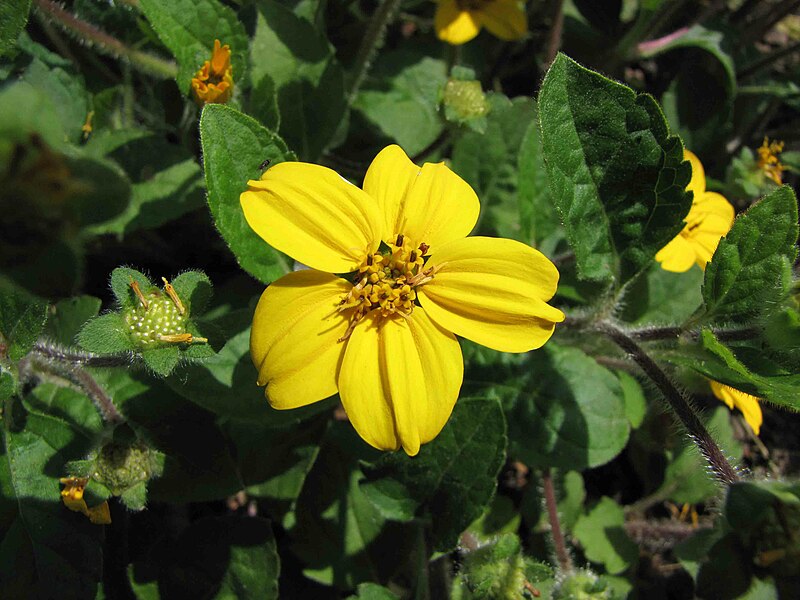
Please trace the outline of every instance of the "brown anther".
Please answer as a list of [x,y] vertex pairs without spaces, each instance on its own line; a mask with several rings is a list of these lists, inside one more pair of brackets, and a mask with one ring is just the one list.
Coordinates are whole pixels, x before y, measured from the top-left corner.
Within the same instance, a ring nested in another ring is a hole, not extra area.
[[395,246],[399,247],[403,247],[404,238],[403,234],[398,234],[395,242]]
[[429,249],[429,245],[425,244],[426,243],[421,243],[418,248],[420,252],[423,256],[426,254]]
[[130,282],[130,286],[144,308],[146,311],[149,307],[149,304],[141,290],[137,282],[131,278]]
[[417,258],[417,254],[416,250],[412,250],[409,257],[409,262],[412,263],[416,262]]
[[374,258],[371,254],[367,256],[366,263],[368,266],[372,266],[374,261]]
[[172,343],[206,343],[208,342],[207,338],[194,336],[190,333],[184,333],[180,334],[159,334],[156,338],[160,341]]
[[180,314],[183,315],[185,314],[185,308],[173,286],[170,284],[166,278],[162,277],[162,281],[164,282],[164,289],[167,294],[176,306]]

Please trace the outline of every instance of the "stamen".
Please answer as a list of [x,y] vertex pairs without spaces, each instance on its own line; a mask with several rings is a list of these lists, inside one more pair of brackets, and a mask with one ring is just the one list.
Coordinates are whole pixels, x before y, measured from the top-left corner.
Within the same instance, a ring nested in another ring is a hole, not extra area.
[[183,333],[179,334],[158,334],[156,338],[160,341],[172,343],[206,343],[208,342],[207,338],[194,336],[190,333]]
[[402,248],[404,240],[404,238],[403,234],[398,234],[398,235],[395,242],[395,246]]
[[142,292],[137,282],[131,278],[130,282],[130,286],[139,300],[141,304],[146,311],[149,307],[149,304]]
[[176,306],[180,314],[184,315],[186,311],[185,308],[173,286],[170,284],[166,278],[162,277],[162,281],[164,282],[164,289],[167,294]]

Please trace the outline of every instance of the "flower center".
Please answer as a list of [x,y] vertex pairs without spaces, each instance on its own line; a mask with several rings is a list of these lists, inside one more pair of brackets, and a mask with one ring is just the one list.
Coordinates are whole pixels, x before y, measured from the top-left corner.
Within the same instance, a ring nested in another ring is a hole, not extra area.
[[428,244],[422,243],[415,247],[412,242],[400,234],[386,251],[369,255],[354,276],[353,282],[354,286],[340,301],[338,311],[352,310],[349,327],[340,342],[346,340],[360,321],[369,314],[385,318],[397,315],[406,319],[413,312],[416,295],[415,288],[429,282],[434,276],[435,268],[425,269],[423,256],[429,249]]
[[461,11],[473,11],[481,9],[488,4],[490,4],[495,0],[456,0],[456,4]]

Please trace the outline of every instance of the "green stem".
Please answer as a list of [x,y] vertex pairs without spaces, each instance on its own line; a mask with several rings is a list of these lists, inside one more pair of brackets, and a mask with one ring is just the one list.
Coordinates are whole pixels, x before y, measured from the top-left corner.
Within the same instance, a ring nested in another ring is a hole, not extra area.
[[550,469],[546,468],[541,473],[543,486],[544,500],[551,527],[551,535],[558,565],[562,572],[567,573],[573,571],[573,566],[560,525],[555,488]]
[[595,325],[595,330],[606,335],[633,359],[650,379],[654,382],[667,401],[674,414],[686,429],[692,439],[708,462],[711,469],[718,481],[727,485],[740,480],[738,473],[728,461],[725,455],[708,432],[692,406],[689,398],[679,390],[666,374],[634,340],[622,330],[608,322]]
[[100,52],[118,58],[127,60],[132,65],[140,70],[164,79],[174,78],[178,72],[176,64],[171,61],[166,61],[153,55],[130,48],[122,42],[91,24],[78,18],[51,0],[36,0],[36,5],[43,15],[49,18],[59,25],[66,31],[74,35],[81,41],[90,43]]
[[383,44],[386,28],[393,18],[400,4],[400,0],[382,0],[370,21],[355,60],[352,72],[352,77],[347,92],[348,104],[352,104],[359,90],[377,52]]

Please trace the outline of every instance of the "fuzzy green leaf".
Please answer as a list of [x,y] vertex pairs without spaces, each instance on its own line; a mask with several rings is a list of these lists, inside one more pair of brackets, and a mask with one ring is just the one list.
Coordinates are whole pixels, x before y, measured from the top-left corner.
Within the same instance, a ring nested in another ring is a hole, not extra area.
[[612,459],[625,447],[630,429],[623,392],[616,376],[578,349],[558,346],[551,343],[531,357],[530,372],[521,389],[514,393],[507,409],[509,422],[510,452],[528,465],[542,468],[581,469],[602,465]]
[[136,270],[128,267],[118,267],[113,270],[110,279],[110,286],[118,304],[122,308],[139,306],[139,300],[131,285],[132,282],[137,283],[141,292],[146,295],[153,288],[153,284],[148,277]]
[[162,2],[158,0],[141,0],[140,8],[165,46],[172,52],[179,64],[179,73],[176,79],[180,88],[184,93],[188,91],[193,74],[201,68],[206,60],[210,61],[215,39],[219,39],[221,44],[230,46],[234,82],[242,82],[247,68],[247,35],[242,24],[233,10],[216,0],[175,0],[168,2]]
[[276,95],[280,118],[280,133],[292,150],[303,160],[315,161],[334,136],[344,116],[346,108],[342,70],[328,41],[308,22],[274,0],[264,0],[258,4],[256,27],[250,48],[253,84],[263,92],[271,87]]
[[791,187],[784,185],[762,199],[737,218],[731,230],[720,243],[711,261],[706,267],[703,288],[703,298],[705,306],[704,320],[714,322],[746,322],[759,315],[763,315],[783,299],[790,289],[792,278],[792,266],[797,256],[798,222],[798,209],[795,195]]
[[[368,496],[374,498],[381,493],[390,497],[399,510],[398,517],[409,511],[412,502],[417,504],[416,516],[429,520],[433,549],[444,551],[451,549],[464,529],[485,510],[495,491],[497,474],[504,461],[506,444],[505,423],[500,405],[496,401],[479,398],[460,398],[448,423],[436,439],[424,446],[416,457],[410,457],[400,452],[384,455],[380,460],[366,468],[369,482],[364,486],[373,488]],[[385,511],[386,503],[376,502]],[[401,488],[405,488],[405,495],[401,497]]]
[[203,111],[200,123],[200,132],[203,151],[208,201],[216,226],[236,257],[241,267],[264,283],[269,283],[290,270],[290,264],[284,256],[266,244],[247,224],[239,200],[239,195],[247,189],[247,180],[260,177],[259,166],[266,160],[270,160],[272,165],[293,158],[282,140],[275,134],[264,128],[251,118],[230,108],[220,105],[208,105]]
[[68,345],[75,343],[79,332],[85,323],[97,315],[101,305],[100,299],[85,295],[59,301],[52,308],[45,329],[45,335],[50,339],[61,344]]
[[147,349],[141,352],[141,356],[146,366],[154,372],[158,377],[166,377],[170,375],[180,361],[181,353],[177,345],[171,345],[158,348]]
[[0,57],[10,51],[16,44],[16,40],[26,25],[31,5],[31,0],[11,0],[0,5]]
[[128,326],[123,316],[116,312],[111,312],[90,320],[84,324],[78,335],[78,343],[83,349],[100,354],[112,354],[132,351],[136,347],[128,334]]
[[212,294],[212,286],[211,282],[205,273],[201,271],[185,271],[176,277],[171,283],[186,309],[187,313],[193,317],[201,315],[205,310]]
[[26,297],[14,292],[4,293],[0,294],[0,345],[5,347],[0,356],[7,355],[12,360],[18,360],[28,353],[43,330],[47,317],[47,304],[30,297]]
[[164,598],[190,597],[216,599],[269,600],[278,598],[278,580],[280,562],[272,529],[268,520],[256,517],[227,516],[223,517],[208,517],[195,522],[182,534],[170,549],[169,556],[173,559],[160,567],[159,589]]
[[603,564],[607,572],[611,574],[617,574],[624,571],[635,562],[638,556],[638,549],[636,545],[627,535],[623,527],[625,519],[623,508],[610,498],[604,496],[589,512],[580,517],[574,528],[574,535],[583,547],[587,558],[594,562]]
[[559,55],[545,77],[539,99],[539,109],[545,160],[555,203],[565,225],[567,236],[576,256],[579,272],[583,278],[623,284],[648,265],[655,254],[683,229],[683,218],[690,208],[691,196],[684,191],[690,179],[690,165],[683,162],[682,144],[676,136],[670,136],[664,116],[652,96],[636,94],[629,88],[582,67],[564,55]]

